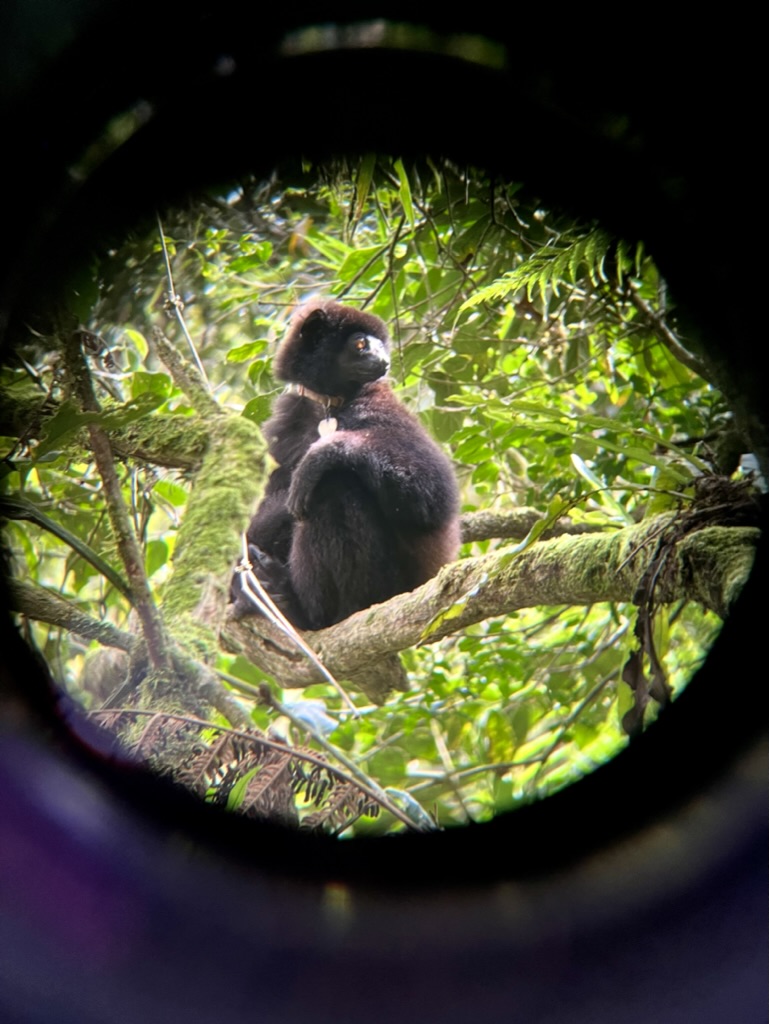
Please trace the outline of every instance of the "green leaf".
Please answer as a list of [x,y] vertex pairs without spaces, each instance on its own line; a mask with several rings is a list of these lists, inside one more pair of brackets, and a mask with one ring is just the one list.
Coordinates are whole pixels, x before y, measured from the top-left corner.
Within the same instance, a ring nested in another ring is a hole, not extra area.
[[188,493],[186,489],[171,480],[166,479],[155,482],[153,489],[153,494],[156,493],[172,505],[176,507],[182,507],[187,503],[188,497]]
[[559,496],[555,496],[549,505],[545,516],[534,523],[525,538],[511,548],[506,548],[504,556],[499,560],[499,572],[509,565],[519,554],[527,549],[548,529],[557,521],[568,507],[568,502]]
[[367,762],[368,773],[376,779],[382,787],[397,783],[402,783],[406,777],[406,762],[402,752],[394,747],[387,747],[370,757]]
[[272,406],[272,397],[269,395],[260,395],[247,402],[243,410],[242,415],[253,422],[260,424],[264,422],[270,414]]
[[525,740],[531,724],[531,713],[528,705],[522,704],[516,708],[512,715],[511,720],[516,746],[522,744]]
[[261,355],[268,348],[268,343],[264,338],[254,341],[242,344],[229,350],[226,355],[226,361],[229,363],[239,363],[251,361]]
[[378,261],[375,257],[384,256],[386,250],[379,246],[352,250],[346,257],[337,271],[337,277],[342,281],[349,281],[359,273],[370,261],[372,273]]
[[397,159],[394,164],[394,168],[398,177],[399,183],[399,196],[405,213],[412,230],[415,228],[415,215],[410,185],[408,177],[401,159]]
[[588,746],[595,741],[600,732],[593,726],[582,722],[576,722],[571,730],[573,741],[580,750],[584,750]]
[[243,802],[249,784],[261,769],[262,765],[257,765],[246,773],[236,781],[228,795],[227,804],[227,810],[233,812],[238,810]]
[[617,502],[609,491],[606,484],[600,480],[576,453],[572,453],[570,457],[572,464],[578,473],[591,484],[597,492],[597,499],[614,515],[621,519],[629,525],[634,525],[634,518]]
[[131,600],[131,591],[126,581],[98,554],[87,544],[62,525],[44,513],[32,503],[23,498],[7,496],[0,499],[0,509],[3,515],[10,519],[23,520],[33,522],[56,537],[75,551],[116,587],[124,596]]
[[498,711],[491,711],[487,717],[484,729],[488,746],[490,762],[506,762],[512,760],[516,744],[512,726],[507,717]]
[[149,373],[141,371],[135,371],[131,378],[131,393],[134,398],[146,393],[157,395],[163,400],[169,397],[173,389],[171,379],[167,374],[159,372],[155,373]]
[[169,553],[168,544],[163,540],[156,539],[148,541],[145,557],[145,570],[148,577],[150,577],[159,569],[168,563]]
[[488,578],[488,575],[484,573],[479,583],[460,597],[447,608],[443,610],[425,627],[420,635],[420,640],[425,640],[432,634],[447,623],[463,614],[470,599],[476,595]]
[[138,351],[143,361],[149,353],[149,347],[145,337],[141,332],[131,328],[125,328],[123,333],[133,344]]
[[374,171],[376,163],[376,156],[373,152],[362,156],[358,169],[356,180],[356,203],[354,213],[354,218],[357,222],[362,216],[373,178]]
[[635,707],[635,696],[632,688],[622,680],[618,680],[616,684],[616,720],[619,726],[622,727],[622,721],[625,715]]
[[229,264],[228,269],[231,273],[240,274],[264,263],[272,255],[272,244],[268,241],[254,243],[251,253],[233,259]]

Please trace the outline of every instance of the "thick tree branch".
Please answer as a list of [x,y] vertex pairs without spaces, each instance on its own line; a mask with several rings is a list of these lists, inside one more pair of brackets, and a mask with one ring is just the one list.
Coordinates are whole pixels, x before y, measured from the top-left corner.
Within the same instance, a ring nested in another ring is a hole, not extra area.
[[[160,466],[174,469],[195,470],[199,467],[206,449],[209,435],[209,425],[198,416],[178,416],[152,412],[152,416],[146,416],[122,429],[108,431],[114,452],[121,457],[133,457]],[[48,397],[29,392],[29,387],[20,393],[18,388],[0,388],[0,435],[20,438],[26,443],[44,436],[47,421],[59,410],[59,404]],[[88,445],[88,438],[83,430],[83,444]]]
[[206,452],[209,436],[209,426],[199,416],[178,416],[153,413],[151,417],[146,417],[121,430],[109,432],[114,451],[123,458],[135,458],[164,468],[197,471]]
[[10,602],[10,609],[35,621],[45,622],[76,634],[87,640],[96,640],[103,645],[132,653],[141,641],[136,635],[119,629],[108,621],[98,620],[80,611],[72,602],[37,584],[11,578],[7,580]]
[[[492,539],[508,539],[521,540],[525,538],[535,524],[544,518],[541,512],[533,508],[523,506],[512,508],[504,512],[482,510],[465,513],[460,517],[462,543]],[[574,535],[593,534],[602,532],[605,528],[597,525],[573,523],[564,516],[543,533],[542,538],[546,539],[564,535]]]
[[[503,551],[454,563],[418,589],[357,613],[333,627],[306,635],[309,642],[336,678],[364,680],[367,666],[376,666],[382,659],[414,645],[434,641],[459,632],[473,624],[523,608],[542,605],[585,605],[606,601],[632,602],[665,530],[675,522],[675,514],[666,514],[610,535],[563,537],[537,543],[512,558]],[[676,545],[655,590],[656,603],[691,599],[725,617],[749,574],[760,532],[757,528],[712,526],[685,536]],[[227,621],[221,638],[224,649],[244,654],[285,686],[305,686],[318,681],[315,671],[261,617]]]

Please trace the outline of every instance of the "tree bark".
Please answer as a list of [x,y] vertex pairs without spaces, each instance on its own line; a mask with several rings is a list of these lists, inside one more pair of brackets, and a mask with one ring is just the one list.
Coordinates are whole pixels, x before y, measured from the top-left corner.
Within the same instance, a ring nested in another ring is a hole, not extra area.
[[[586,605],[606,601],[632,603],[665,531],[675,526],[676,514],[669,512],[612,534],[556,538],[539,542],[514,555],[503,551],[455,562],[416,590],[357,613],[332,627],[305,636],[331,673],[340,680],[354,679],[374,700],[381,691],[381,682],[370,691],[366,684],[367,666],[380,666],[382,660],[412,646],[436,641],[481,621],[529,607],[545,605]],[[656,604],[693,599],[724,618],[750,574],[760,530],[750,527],[711,526],[686,535],[675,545],[655,590]],[[294,649],[289,640],[259,616],[227,620],[219,637],[224,650],[243,654],[286,687],[303,687],[321,680],[317,670]]]

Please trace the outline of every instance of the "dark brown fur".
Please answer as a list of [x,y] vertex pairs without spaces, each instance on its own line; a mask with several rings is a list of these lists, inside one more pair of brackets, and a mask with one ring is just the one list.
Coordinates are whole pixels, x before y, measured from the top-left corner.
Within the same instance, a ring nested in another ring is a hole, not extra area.
[[[457,555],[459,540],[457,487],[450,462],[420,424],[396,398],[386,380],[388,335],[380,318],[331,302],[315,302],[298,309],[275,358],[275,374],[282,379],[314,391],[316,398],[289,392],[279,397],[264,429],[271,452],[279,465],[270,478],[265,496],[249,526],[248,537],[258,576],[292,622],[300,628],[320,628],[423,583]],[[320,439],[317,426],[328,414],[336,417],[337,430]],[[350,343],[351,335],[367,335],[367,350],[357,350],[364,342]],[[252,610],[242,596],[235,598],[238,612]],[[324,394],[335,401],[328,411],[318,398]]]

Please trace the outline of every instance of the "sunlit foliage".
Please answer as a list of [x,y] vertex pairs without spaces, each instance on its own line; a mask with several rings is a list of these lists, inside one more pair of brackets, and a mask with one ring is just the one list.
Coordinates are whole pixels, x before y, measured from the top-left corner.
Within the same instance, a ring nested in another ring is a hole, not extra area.
[[[689,484],[718,457],[707,443],[727,421],[723,400],[701,375],[677,330],[674,305],[642,240],[614,240],[597,225],[575,221],[519,187],[437,161],[413,166],[371,156],[351,165],[278,171],[269,182],[245,180],[161,214],[176,290],[184,304],[183,315],[219,404],[262,423],[280,386],[271,376],[271,357],[295,303],[317,293],[362,306],[386,320],[393,338],[395,387],[455,460],[465,512],[530,506],[545,513],[556,496],[568,504],[572,522],[612,531],[687,500]],[[620,724],[631,698],[620,674],[634,643],[634,606],[532,607],[402,655],[414,688],[379,707],[362,703],[358,721],[345,716],[336,693],[327,685],[277,694],[397,799],[408,793],[442,825],[480,820],[557,789],[611,757],[627,741]],[[150,224],[117,250],[101,253],[71,301],[92,351],[91,370],[104,408],[134,399],[137,423],[152,410],[185,419],[193,412],[147,344],[152,325],[159,323],[184,355],[187,344],[166,303],[168,287],[157,228]],[[98,480],[71,410],[63,409],[58,423],[32,448],[23,437],[6,439],[6,485],[120,571]],[[36,580],[98,618],[125,627],[129,605],[99,566],[35,521],[11,521],[6,534],[17,576]],[[173,570],[174,543],[194,476],[182,451],[176,464],[128,458],[121,465],[124,494],[144,549],[151,588],[162,608],[164,586]],[[674,694],[685,685],[704,656],[719,621],[697,607],[676,605],[657,611],[658,644]],[[97,646],[56,628],[30,622],[25,627],[63,685],[88,708],[98,707],[107,692],[88,672]],[[60,363],[45,337],[31,338],[20,363],[3,371],[4,387],[21,401],[60,397]],[[308,742],[297,723],[259,704],[249,709],[256,726],[275,729],[297,745]],[[259,685],[265,676],[243,659],[222,655],[218,667],[235,679]],[[359,817],[346,834],[392,829],[391,817]],[[466,545],[464,555],[500,548],[511,541],[492,539]],[[124,404],[115,427],[129,426]]]

